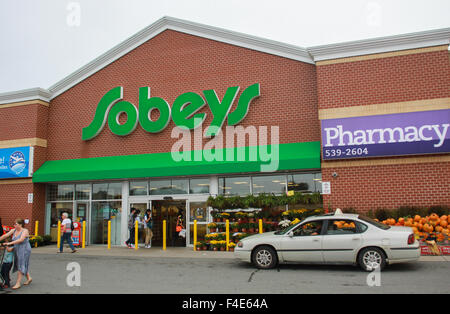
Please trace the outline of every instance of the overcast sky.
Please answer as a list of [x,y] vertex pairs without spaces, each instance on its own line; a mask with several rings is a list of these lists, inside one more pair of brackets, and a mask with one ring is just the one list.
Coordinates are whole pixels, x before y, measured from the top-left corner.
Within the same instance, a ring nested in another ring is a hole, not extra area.
[[142,29],[164,16],[174,17],[308,48],[312,46],[450,27],[450,0],[444,0],[277,0],[125,0],[0,0],[0,93],[36,87],[47,88]]

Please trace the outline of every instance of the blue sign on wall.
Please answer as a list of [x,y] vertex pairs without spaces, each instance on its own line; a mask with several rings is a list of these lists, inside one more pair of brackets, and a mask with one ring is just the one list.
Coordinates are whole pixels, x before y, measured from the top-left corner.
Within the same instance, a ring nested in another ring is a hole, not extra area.
[[16,178],[31,177],[33,169],[32,170],[33,147],[17,147],[15,148],[8,148],[0,149],[0,179],[9,178]]

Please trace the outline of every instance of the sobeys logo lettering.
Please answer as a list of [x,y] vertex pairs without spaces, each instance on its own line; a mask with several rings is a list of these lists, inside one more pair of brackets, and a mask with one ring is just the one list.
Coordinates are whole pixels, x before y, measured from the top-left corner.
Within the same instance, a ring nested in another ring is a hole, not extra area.
[[[158,97],[150,97],[150,87],[139,87],[139,109],[131,103],[123,100],[123,86],[115,87],[108,91],[99,102],[93,120],[90,125],[82,129],[82,140],[89,140],[97,136],[103,129],[107,119],[110,130],[116,135],[125,136],[133,132],[139,123],[144,130],[151,133],[158,133],[165,129],[169,123],[171,118],[178,127],[191,130],[201,126],[206,117],[206,113],[196,113],[207,104],[213,115],[213,119],[206,132],[206,136],[212,137],[220,133],[223,124],[226,117],[228,125],[232,126],[237,124],[243,120],[247,114],[251,101],[260,96],[260,84],[256,83],[246,88],[239,97],[238,104],[233,112],[229,112],[240,89],[238,86],[230,87],[227,90],[221,102],[214,89],[202,91],[205,98],[198,94],[193,92],[184,93],[177,97],[171,108],[165,99]],[[158,119],[154,121],[150,119],[152,110],[158,110],[160,114]],[[122,113],[127,114],[127,120],[124,124],[119,124],[119,118]]]

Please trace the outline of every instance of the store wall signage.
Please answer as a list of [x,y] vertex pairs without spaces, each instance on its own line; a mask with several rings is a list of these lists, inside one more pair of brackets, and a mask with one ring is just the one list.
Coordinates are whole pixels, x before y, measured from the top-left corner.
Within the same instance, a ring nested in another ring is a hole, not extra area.
[[393,114],[333,119],[321,120],[323,160],[384,156],[419,154],[450,153],[450,109]]
[[32,171],[33,147],[16,147],[14,148],[8,148],[0,149],[0,179],[11,178],[15,178],[32,177]]
[[[251,101],[260,96],[260,84],[256,83],[246,88],[240,95],[236,109],[232,113],[230,110],[238,94],[240,87],[236,86],[228,88],[222,100],[219,100],[215,90],[203,90],[203,96],[193,92],[184,93],[177,97],[171,107],[164,98],[150,96],[150,87],[139,87],[139,108],[127,101],[122,100],[123,96],[123,86],[110,89],[99,101],[93,120],[90,125],[82,129],[82,140],[90,140],[97,136],[102,130],[107,122],[112,133],[121,136],[125,136],[133,132],[139,123],[144,130],[151,133],[158,133],[165,129],[172,118],[175,125],[181,128],[191,130],[201,126],[206,117],[206,113],[198,113],[207,103],[214,118],[206,131],[207,136],[211,137],[219,134],[226,117],[228,125],[236,125],[244,119],[248,112]],[[154,121],[150,118],[152,110],[158,110],[160,114],[158,119]],[[119,124],[119,118],[122,113],[127,114],[127,122]]]

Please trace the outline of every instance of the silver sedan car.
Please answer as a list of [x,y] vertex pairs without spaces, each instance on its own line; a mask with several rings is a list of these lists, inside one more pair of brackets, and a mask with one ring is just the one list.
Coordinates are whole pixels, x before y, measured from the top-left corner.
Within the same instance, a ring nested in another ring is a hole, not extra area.
[[388,226],[361,215],[353,214],[338,213],[310,217],[299,223],[280,231],[260,234],[247,237],[238,242],[234,252],[236,258],[253,263],[257,268],[267,269],[275,267],[279,263],[287,263],[291,262],[304,263],[353,264],[359,266],[366,271],[371,271],[378,268],[381,270],[388,264],[418,260],[420,256],[420,247],[411,227]]

